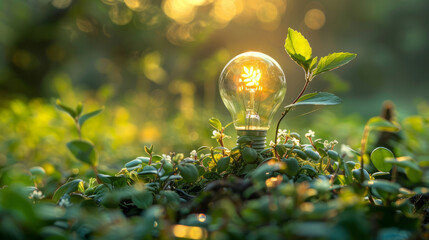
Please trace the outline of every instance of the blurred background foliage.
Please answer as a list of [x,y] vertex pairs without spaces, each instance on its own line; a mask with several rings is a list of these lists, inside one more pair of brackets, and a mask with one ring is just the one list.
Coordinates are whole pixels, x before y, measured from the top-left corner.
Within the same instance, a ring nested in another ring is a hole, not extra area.
[[[335,73],[324,74],[313,82],[308,91],[330,91],[342,97],[345,104],[307,115],[299,116],[314,109],[307,109],[290,115],[280,127],[303,133],[312,128],[321,137],[342,142],[357,148],[365,121],[371,116],[378,115],[383,101],[390,98],[396,105],[399,119],[409,125],[412,130],[424,134],[427,126],[422,117],[427,118],[429,110],[427,90],[429,85],[425,71],[428,60],[429,22],[427,18],[428,1],[422,0],[393,1],[383,0],[342,1],[274,0],[85,0],[0,0],[0,165],[5,166],[16,162],[50,164],[47,168],[76,165],[65,146],[66,142],[77,136],[71,119],[56,110],[53,103],[58,98],[68,105],[74,106],[79,102],[83,102],[87,111],[94,110],[103,105],[106,111],[87,123],[83,130],[83,137],[93,140],[99,151],[102,163],[123,163],[143,153],[143,144],[154,144],[156,153],[182,152],[187,153],[201,145],[214,145],[207,119],[213,116],[220,118],[225,125],[231,119],[220,99],[217,86],[218,77],[224,65],[235,55],[249,50],[264,52],[278,61],[285,71],[288,87],[284,104],[290,103],[304,84],[303,72],[288,57],[283,47],[288,27],[296,28],[308,38],[317,57],[336,51],[356,52],[358,56],[354,63]],[[419,148],[427,152],[425,141],[415,137]],[[227,144],[234,145],[235,131],[231,127],[226,133],[233,136]],[[416,130],[413,121],[422,122],[422,127]],[[413,119],[401,119],[414,114],[421,114]]]

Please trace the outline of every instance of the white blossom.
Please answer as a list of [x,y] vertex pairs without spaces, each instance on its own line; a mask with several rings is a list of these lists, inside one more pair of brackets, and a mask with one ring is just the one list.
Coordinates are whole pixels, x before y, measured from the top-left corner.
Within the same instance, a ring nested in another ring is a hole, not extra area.
[[194,150],[190,152],[190,156],[193,158],[196,158],[198,155],[196,150]]
[[305,135],[306,138],[314,138],[315,136],[315,132],[311,130],[309,130]]
[[334,140],[330,142],[331,146],[332,147],[333,147],[338,144],[338,141],[336,140]]
[[222,134],[217,130],[215,130],[211,133],[214,135],[210,138],[217,139],[221,138]]
[[299,146],[300,144],[300,140],[294,137],[290,140],[292,141],[294,145]]
[[330,144],[328,140],[325,140],[323,144],[324,144],[324,148],[329,148],[330,146]]
[[283,130],[279,129],[278,136],[279,137],[281,137],[286,138],[288,134],[287,130],[285,129]]
[[46,196],[44,196],[42,191],[38,189],[35,189],[34,191],[30,193],[29,198],[29,199],[33,199],[38,200],[42,199]]
[[170,162],[171,162],[171,156],[170,155],[162,154],[162,157],[165,161]]
[[274,147],[276,144],[271,140],[269,144],[271,147]]
[[65,197],[61,198],[58,204],[60,207],[64,207],[66,208],[72,206],[72,204],[68,198],[63,198]]

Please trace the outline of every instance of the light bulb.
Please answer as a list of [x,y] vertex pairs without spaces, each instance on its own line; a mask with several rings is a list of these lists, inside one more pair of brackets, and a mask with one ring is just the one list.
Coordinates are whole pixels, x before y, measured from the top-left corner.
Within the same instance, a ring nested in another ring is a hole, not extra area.
[[274,59],[267,55],[259,52],[245,52],[235,57],[227,63],[220,76],[219,83],[220,94],[223,101],[232,116],[238,136],[248,136],[252,138],[253,142],[252,147],[256,150],[261,150],[265,148],[265,143],[267,131],[269,129],[272,118],[275,112],[283,101],[286,91],[286,81],[285,76],[280,66]]

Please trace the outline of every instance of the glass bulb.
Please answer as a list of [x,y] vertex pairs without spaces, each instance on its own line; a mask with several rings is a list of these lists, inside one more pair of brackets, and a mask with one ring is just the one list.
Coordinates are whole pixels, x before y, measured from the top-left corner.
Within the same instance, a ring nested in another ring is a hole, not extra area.
[[251,146],[256,149],[265,148],[265,139],[266,133],[269,128],[273,115],[283,101],[286,91],[286,81],[285,76],[280,66],[274,59],[267,55],[259,52],[245,52],[233,58],[225,67],[220,75],[219,84],[221,98],[232,116],[238,136],[247,135],[254,138],[254,144]]

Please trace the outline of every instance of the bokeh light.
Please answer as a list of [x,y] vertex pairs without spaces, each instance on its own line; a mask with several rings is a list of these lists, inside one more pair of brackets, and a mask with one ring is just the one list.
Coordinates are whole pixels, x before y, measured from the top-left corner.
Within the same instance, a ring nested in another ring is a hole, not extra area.
[[325,24],[326,19],[323,11],[319,9],[311,9],[307,11],[305,15],[304,21],[307,27],[313,30],[318,30],[322,28]]

